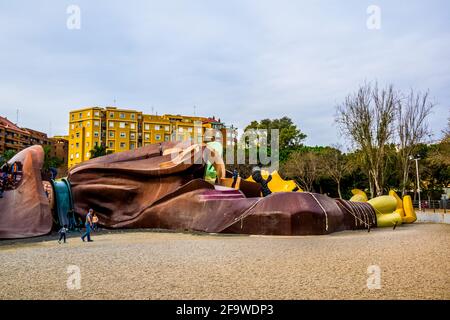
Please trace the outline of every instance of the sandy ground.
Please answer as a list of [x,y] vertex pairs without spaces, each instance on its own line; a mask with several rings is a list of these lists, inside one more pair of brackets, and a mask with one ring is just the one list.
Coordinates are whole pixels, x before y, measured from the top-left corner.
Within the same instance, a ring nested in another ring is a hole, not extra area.
[[[96,234],[92,243],[82,243],[79,238],[71,238],[65,246],[48,237],[23,241],[0,241],[0,299],[219,299],[431,299],[450,299],[450,225],[436,224],[414,224],[391,229],[378,229],[370,231],[347,231],[325,236],[291,237],[269,236],[239,236],[150,232],[145,230]],[[378,265],[381,270],[381,289],[367,289],[367,268],[371,265]],[[81,290],[68,289],[67,280],[69,276],[66,269],[71,265],[79,266],[81,273]]]

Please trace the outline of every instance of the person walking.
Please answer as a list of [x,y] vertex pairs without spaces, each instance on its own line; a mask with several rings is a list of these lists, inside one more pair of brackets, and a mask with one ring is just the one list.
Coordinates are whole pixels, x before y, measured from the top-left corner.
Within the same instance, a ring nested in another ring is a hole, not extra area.
[[66,234],[68,230],[67,227],[67,225],[64,225],[58,232],[60,235],[58,242],[59,243],[61,243],[62,238],[65,244],[66,242]]
[[236,185],[239,175],[238,171],[235,167],[232,173],[232,175],[233,181],[231,187],[234,188],[236,187]]
[[86,227],[86,231],[82,236],[81,238],[84,243],[85,239],[86,237],[88,242],[94,242],[92,241],[90,236],[92,225],[92,219],[93,209],[89,209],[89,210],[86,216],[85,227]]
[[12,173],[14,180],[15,183],[17,180],[18,166],[17,162],[14,162],[12,166]]

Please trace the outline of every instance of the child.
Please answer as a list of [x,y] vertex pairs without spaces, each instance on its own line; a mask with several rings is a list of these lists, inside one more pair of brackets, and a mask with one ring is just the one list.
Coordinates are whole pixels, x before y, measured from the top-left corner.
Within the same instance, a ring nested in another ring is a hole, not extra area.
[[98,231],[98,218],[95,212],[93,215],[92,221],[93,223],[93,229],[94,231]]
[[58,242],[59,243],[61,243],[61,239],[64,239],[64,243],[66,243],[66,232],[68,231],[67,226],[68,225],[64,225],[59,231],[60,235]]

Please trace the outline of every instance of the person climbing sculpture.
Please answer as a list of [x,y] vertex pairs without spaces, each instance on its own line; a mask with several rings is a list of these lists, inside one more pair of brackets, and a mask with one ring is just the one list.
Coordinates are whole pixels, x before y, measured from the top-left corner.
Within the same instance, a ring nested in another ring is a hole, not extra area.
[[268,183],[272,180],[272,176],[270,174],[267,179],[265,179],[262,177],[261,170],[259,166],[255,166],[252,170],[252,176],[253,180],[261,186],[261,191],[263,195],[264,198],[272,193],[269,188],[268,185]]

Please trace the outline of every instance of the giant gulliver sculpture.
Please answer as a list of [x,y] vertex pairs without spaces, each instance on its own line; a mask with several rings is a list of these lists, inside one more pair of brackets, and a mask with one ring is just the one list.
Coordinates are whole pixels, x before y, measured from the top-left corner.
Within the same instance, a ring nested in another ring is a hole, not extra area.
[[277,235],[302,235],[325,234],[343,230],[375,227],[377,223],[375,210],[369,203],[335,200],[324,195],[304,192],[284,192],[274,193],[264,198],[260,197],[258,186],[254,182],[242,181],[237,189],[211,184],[203,179],[205,165],[201,160],[205,146],[166,142],[90,160],[73,167],[70,171],[66,182],[71,196],[60,198],[56,183],[53,188],[55,203],[51,210],[43,188],[40,173],[44,155],[41,147],[36,146],[23,150],[11,161],[20,161],[23,165],[23,178],[15,190],[6,191],[4,198],[0,199],[0,238],[16,238],[43,235],[50,231],[52,224],[52,215],[59,215],[71,206],[79,215],[84,215],[92,207],[99,217],[99,224],[108,228],[154,228],[211,232]]

